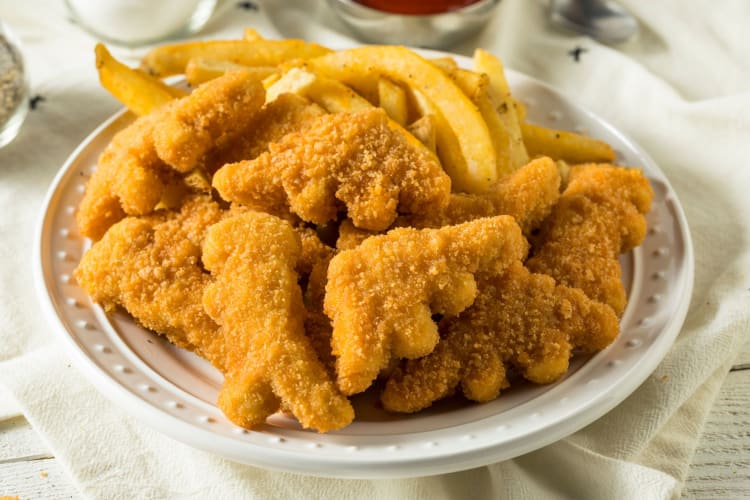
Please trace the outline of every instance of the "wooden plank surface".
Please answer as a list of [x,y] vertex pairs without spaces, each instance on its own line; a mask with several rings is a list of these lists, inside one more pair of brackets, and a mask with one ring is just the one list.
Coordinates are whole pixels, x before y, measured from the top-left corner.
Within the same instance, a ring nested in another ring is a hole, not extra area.
[[71,482],[62,468],[53,458],[4,463],[0,464],[0,496],[18,496],[19,500],[27,500],[38,499],[42,500],[53,499],[78,499],[82,498]]
[[[708,419],[693,460],[682,498],[693,500],[714,499],[735,499],[750,498],[750,342],[743,350],[723,385]],[[49,453],[38,435],[23,417],[0,422],[0,497],[6,495],[17,496],[21,499],[77,499],[82,498],[61,467]]]
[[707,422],[687,478],[684,496],[691,499],[737,499],[750,498],[750,368],[730,372]]

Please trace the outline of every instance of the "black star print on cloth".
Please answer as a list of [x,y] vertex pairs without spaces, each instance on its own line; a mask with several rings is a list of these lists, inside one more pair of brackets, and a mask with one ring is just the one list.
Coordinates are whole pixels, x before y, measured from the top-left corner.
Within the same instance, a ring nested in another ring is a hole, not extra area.
[[584,48],[577,46],[575,48],[568,52],[568,56],[569,55],[573,58],[574,62],[578,62],[580,61],[580,57],[583,53],[588,51],[589,50]]
[[249,11],[258,11],[259,9],[258,5],[256,3],[248,1],[242,1],[244,2],[239,2],[235,5],[239,8]]
[[42,102],[47,101],[45,97],[41,95],[35,95],[29,99],[29,105],[31,110],[35,110],[40,102]]

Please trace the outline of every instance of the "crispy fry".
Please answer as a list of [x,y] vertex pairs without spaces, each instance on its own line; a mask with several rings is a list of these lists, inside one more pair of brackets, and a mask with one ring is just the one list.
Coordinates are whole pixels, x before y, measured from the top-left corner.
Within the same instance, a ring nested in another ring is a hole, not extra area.
[[156,77],[164,77],[176,74],[183,73],[190,59],[201,57],[213,60],[224,61],[245,66],[275,66],[292,59],[307,59],[328,53],[331,50],[319,45],[298,40],[267,40],[263,39],[254,41],[232,40],[194,41],[156,47],[147,53],[141,61],[141,69]]
[[486,74],[489,79],[489,99],[495,107],[499,119],[502,124],[503,134],[507,139],[508,148],[507,153],[509,163],[513,168],[517,168],[527,163],[529,159],[522,137],[520,125],[520,117],[505,76],[503,65],[499,59],[490,53],[482,49],[476,49],[473,58],[474,71]]
[[454,58],[447,56],[445,57],[439,57],[428,59],[431,63],[447,73],[451,72],[459,67],[457,63]]
[[259,41],[264,39],[256,29],[249,27],[243,30],[243,36],[242,38],[244,41],[253,42]]
[[407,128],[408,131],[431,151],[435,154],[437,151],[436,138],[436,121],[433,114],[427,114],[410,124]]
[[508,120],[503,120],[503,115],[506,111],[502,102],[496,97],[490,86],[490,79],[486,74],[478,73],[463,69],[456,69],[449,74],[458,85],[477,107],[481,114],[490,132],[497,157],[497,176],[501,178],[511,173],[527,163],[528,159],[520,134],[515,132],[512,126],[508,124]]
[[532,157],[539,156],[547,156],[557,160],[563,160],[572,164],[592,162],[614,162],[615,154],[610,145],[602,141],[568,131],[556,130],[523,122],[521,126],[523,140],[529,153]]
[[99,43],[95,48],[96,64],[101,84],[116,98],[131,111],[139,116],[145,115],[173,99],[187,95],[184,91],[167,85],[143,71],[131,68],[117,61],[109,52],[105,46]]
[[229,62],[212,60],[201,57],[196,57],[189,60],[185,69],[185,76],[190,85],[196,86],[218,77],[229,71],[243,70],[251,73],[257,80],[263,80],[272,75],[280,73],[279,68],[272,66],[245,66]]
[[403,87],[386,77],[380,77],[378,81],[378,94],[379,98],[378,102],[380,107],[384,109],[390,118],[401,126],[405,126],[408,118],[407,97]]
[[306,97],[331,113],[352,112],[372,108],[371,104],[353,90],[340,82],[320,75],[303,68],[291,68],[268,88],[266,101],[270,102],[276,99],[280,94],[291,93]]

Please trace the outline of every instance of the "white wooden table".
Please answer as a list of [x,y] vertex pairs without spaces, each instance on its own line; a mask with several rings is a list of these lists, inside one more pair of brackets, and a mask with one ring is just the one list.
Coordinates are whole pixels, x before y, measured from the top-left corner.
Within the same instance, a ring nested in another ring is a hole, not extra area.
[[[693,460],[683,497],[690,499],[735,499],[750,498],[750,343],[748,343],[728,375],[710,415]],[[0,422],[0,499],[4,495],[17,496],[21,499],[46,499],[81,498],[61,467],[35,432],[22,416],[5,422]]]

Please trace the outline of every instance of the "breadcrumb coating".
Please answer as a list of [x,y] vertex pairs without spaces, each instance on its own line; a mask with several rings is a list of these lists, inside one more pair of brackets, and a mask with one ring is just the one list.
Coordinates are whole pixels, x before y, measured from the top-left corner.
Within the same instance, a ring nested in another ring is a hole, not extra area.
[[202,301],[203,292],[210,281],[209,275],[204,272],[201,265],[201,246],[208,227],[220,220],[223,214],[218,205],[206,196],[196,196],[189,199],[179,212],[167,211],[149,216],[127,217],[112,226],[106,234],[85,253],[75,272],[76,281],[89,294],[93,301],[110,311],[120,305],[144,327],[166,336],[172,343],[195,352],[221,368],[224,357],[224,344],[218,326],[205,312]]
[[179,172],[186,173],[196,168],[204,168],[206,155],[216,148],[230,142],[242,132],[245,124],[251,123],[265,101],[265,91],[261,83],[251,72],[241,71],[231,71],[198,87],[189,95],[173,103],[164,115],[154,130],[154,143],[157,154],[166,163]]
[[167,182],[164,173],[168,168],[158,156],[154,147],[152,133],[162,115],[161,110],[141,117],[114,136],[103,152],[98,161],[97,168],[87,183],[85,192],[76,212],[76,220],[80,234],[95,241],[101,238],[110,226],[122,219],[127,215],[141,215],[150,213],[162,197]]
[[250,211],[226,219],[211,227],[203,246],[203,263],[215,279],[204,292],[203,302],[208,314],[221,325],[227,347],[225,382],[219,394],[218,405],[230,420],[243,427],[252,427],[265,421],[266,417],[278,409],[278,400],[306,427],[323,432],[346,426],[354,419],[354,412],[349,402],[338,390],[305,335],[304,324],[305,312],[295,267],[302,251],[299,237],[288,223],[269,214]]
[[387,367],[392,357],[415,358],[429,354],[438,342],[437,326],[432,319],[433,314],[456,315],[473,303],[477,291],[475,273],[497,274],[512,262],[526,256],[527,243],[514,219],[508,216],[499,216],[436,229],[397,228],[384,235],[369,238],[356,248],[338,253],[329,264],[324,309],[333,322],[332,348],[335,356],[338,386],[346,394],[356,394],[368,388],[381,369]]
[[650,208],[653,192],[648,181],[640,170],[608,165],[589,164],[571,168],[568,185],[549,216],[542,225],[540,233],[534,244],[533,254],[527,263],[530,270],[550,275],[562,284],[581,289],[591,298],[610,305],[619,316],[624,312],[627,299],[622,281],[618,255],[638,245],[644,239],[647,224],[644,215]]
[[253,119],[248,121],[240,133],[235,135],[233,139],[217,146],[216,151],[206,159],[206,169],[212,173],[227,163],[232,163],[244,160],[251,160],[267,150],[270,143],[279,141],[287,134],[307,129],[315,119],[327,113],[319,106],[312,103],[305,98],[294,94],[281,94],[274,100],[265,104]]
[[138,119],[116,135],[99,158],[96,170],[87,184],[85,193],[76,213],[76,221],[81,234],[95,241],[101,238],[112,225],[127,215],[146,215],[152,213],[161,201],[169,206],[179,206],[184,191],[204,190],[202,186],[196,188],[193,182],[195,169],[202,169],[205,157],[216,146],[227,142],[243,129],[240,124],[251,121],[263,103],[264,91],[262,85],[244,72],[233,72],[206,83],[184,98],[173,101]]
[[532,382],[544,384],[554,382],[567,372],[572,350],[578,348],[590,352],[603,349],[617,336],[619,328],[617,317],[609,306],[591,300],[580,290],[559,285],[549,276],[531,273],[517,260],[502,275],[486,276],[478,282],[479,293],[472,306],[455,318],[444,319],[441,325],[442,338],[433,352],[425,357],[408,361],[395,371],[387,381],[381,400],[386,409],[399,412],[414,412],[430,406],[435,401],[452,394],[458,389],[469,399],[483,403],[497,398],[502,390],[508,387],[507,368],[511,367]]
[[389,227],[399,213],[416,213],[440,209],[449,202],[450,180],[432,153],[388,119],[383,110],[374,108],[352,113],[341,113],[321,116],[305,131],[288,134],[278,142],[269,145],[269,150],[253,160],[224,165],[214,176],[213,185],[225,200],[263,208],[273,214],[287,205],[305,221],[321,224],[334,220],[341,209],[346,208],[347,213],[357,227],[374,230],[383,230]]

